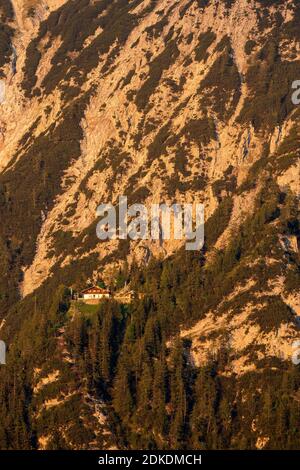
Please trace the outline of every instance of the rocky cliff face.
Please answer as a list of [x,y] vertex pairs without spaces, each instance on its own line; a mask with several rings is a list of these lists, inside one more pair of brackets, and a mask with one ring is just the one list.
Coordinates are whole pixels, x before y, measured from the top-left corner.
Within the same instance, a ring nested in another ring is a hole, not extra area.
[[[299,336],[295,320],[300,311],[300,302],[297,281],[299,274],[299,228],[297,217],[300,178],[299,155],[299,108],[292,103],[292,82],[300,78],[300,8],[294,0],[187,0],[43,1],[1,0],[1,82],[4,93],[0,118],[0,170],[1,253],[2,259],[0,292],[1,314],[8,326],[7,334],[14,330],[14,307],[35,298],[39,289],[50,290],[60,284],[78,286],[101,275],[109,284],[115,277],[115,273],[129,264],[147,265],[150,258],[165,259],[178,252],[179,242],[121,241],[99,242],[96,236],[96,207],[102,203],[117,203],[118,195],[127,195],[131,203],[176,202],[204,202],[207,225],[206,267],[213,266],[219,253],[239,244],[236,235],[252,229],[254,239],[267,236],[268,248],[250,249],[239,263],[245,269],[228,290],[212,309],[207,308],[193,326],[182,324],[182,337],[192,340],[191,357],[196,364],[206,361],[212,349],[218,349],[229,332],[235,356],[230,373],[242,374],[257,369],[257,362],[266,356],[290,360],[293,341]],[[269,232],[248,223],[259,218],[261,208],[269,199],[276,206],[266,218]],[[271,305],[286,312],[274,324]],[[249,347],[259,351],[259,358],[253,359]],[[257,265],[263,270],[264,284],[256,269]],[[278,192],[276,203],[271,199]]]

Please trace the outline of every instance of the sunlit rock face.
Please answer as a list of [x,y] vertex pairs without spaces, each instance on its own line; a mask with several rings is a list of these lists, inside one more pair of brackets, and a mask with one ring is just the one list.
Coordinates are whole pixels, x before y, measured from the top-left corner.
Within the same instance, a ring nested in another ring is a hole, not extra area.
[[[299,230],[295,218],[299,188],[299,107],[292,102],[293,82],[300,79],[300,6],[293,0],[159,0],[44,0],[0,0],[1,31],[0,52],[0,252],[3,261],[0,270],[0,315],[10,325],[12,308],[23,298],[26,303],[41,287],[50,291],[59,285],[78,286],[84,281],[95,282],[99,273],[108,284],[124,266],[147,266],[150,260],[164,260],[178,253],[184,241],[114,240],[100,243],[96,236],[97,206],[103,203],[117,204],[120,195],[126,195],[130,204],[143,203],[148,209],[152,203],[204,203],[207,242],[203,261],[208,269],[215,265],[217,256],[232,245],[237,247],[247,228],[257,235],[255,223],[265,217],[270,227],[264,245],[248,252],[238,281],[232,268],[233,287],[213,310],[209,309],[193,326],[182,325],[180,337],[191,340],[191,359],[197,366],[208,360],[212,348],[218,349],[229,332],[235,353],[230,373],[240,375],[257,370],[257,362],[267,355],[289,360],[293,353],[292,343],[299,333],[293,321],[299,310],[300,300],[294,277],[299,261]],[[293,319],[283,317],[278,325],[266,326],[257,313],[269,314],[269,304],[292,314]],[[271,213],[261,205],[270,199],[270,208],[275,203],[270,194],[278,195],[278,207]],[[48,371],[49,384],[58,380],[58,374]],[[41,447],[47,447],[47,436],[40,435]],[[47,383],[37,374],[37,387]],[[252,347],[257,352],[256,363],[249,352]],[[257,447],[264,448],[265,442],[262,437]],[[263,265],[264,276],[256,272]],[[47,406],[60,404],[53,400]],[[101,408],[98,418],[104,420]]]

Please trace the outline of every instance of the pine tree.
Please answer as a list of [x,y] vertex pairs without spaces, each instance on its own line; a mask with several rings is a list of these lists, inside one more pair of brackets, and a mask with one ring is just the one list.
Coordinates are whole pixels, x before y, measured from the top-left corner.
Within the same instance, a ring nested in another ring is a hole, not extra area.
[[166,413],[166,406],[168,394],[168,377],[167,366],[166,362],[165,351],[163,350],[158,360],[155,364],[155,369],[153,385],[153,389],[152,396],[153,394],[152,405],[152,416],[153,428],[156,435],[160,436],[164,436],[167,430],[168,419]]
[[134,402],[131,390],[132,384],[131,376],[128,362],[123,356],[119,363],[115,381],[113,389],[113,405],[114,409],[122,421],[128,421],[133,409]]
[[171,403],[173,411],[171,419],[170,434],[171,446],[175,449],[183,448],[186,437],[187,404],[186,387],[184,376],[184,354],[181,342],[179,338],[176,342],[172,356],[171,385]]

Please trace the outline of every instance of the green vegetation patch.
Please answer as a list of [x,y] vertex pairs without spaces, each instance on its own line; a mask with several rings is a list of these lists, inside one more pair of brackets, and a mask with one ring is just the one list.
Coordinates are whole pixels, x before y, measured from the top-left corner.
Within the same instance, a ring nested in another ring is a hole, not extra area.
[[284,61],[280,55],[279,48],[280,34],[275,30],[270,38],[266,42],[262,48],[256,55],[252,65],[248,69],[245,80],[250,91],[250,97],[247,98],[239,117],[239,122],[244,123],[251,123],[256,130],[264,128],[271,130],[282,123],[294,108],[291,97],[293,91],[291,85],[296,77],[300,75],[300,61]]
[[195,57],[196,61],[200,62],[202,61],[206,61],[208,57],[208,53],[207,51],[214,41],[215,41],[216,37],[215,33],[210,30],[206,31],[208,32],[202,33],[201,33],[199,37],[198,44],[195,49]]
[[261,327],[262,331],[266,333],[274,329],[279,329],[281,324],[283,323],[285,324],[293,320],[294,316],[290,307],[288,307],[278,295],[273,297],[262,297],[260,301],[264,302],[264,299],[267,303],[267,305],[263,307],[258,309],[250,314],[250,319]]
[[241,82],[238,70],[233,57],[233,51],[230,44],[230,40],[226,35],[218,45],[217,50],[221,51],[219,56],[214,62],[205,78],[201,82],[198,92],[201,96],[201,104],[207,108],[211,107],[218,115],[220,119],[224,120],[232,115],[235,110],[241,95],[240,86],[241,86]]
[[3,71],[1,70],[4,65],[9,62],[12,52],[12,39],[14,34],[14,30],[10,23],[11,23],[14,17],[13,7],[10,0],[0,0],[0,78],[4,77]]
[[151,97],[158,85],[161,79],[164,70],[168,70],[175,61],[179,54],[179,51],[176,44],[176,41],[172,40],[167,45],[163,52],[156,57],[149,65],[149,78],[146,80],[138,91],[135,100],[135,102],[140,112],[146,108],[149,109],[150,106],[149,101]]

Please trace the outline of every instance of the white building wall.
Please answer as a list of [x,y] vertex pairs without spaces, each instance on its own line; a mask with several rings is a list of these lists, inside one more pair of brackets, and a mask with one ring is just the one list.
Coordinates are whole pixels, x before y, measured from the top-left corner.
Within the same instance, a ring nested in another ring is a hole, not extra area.
[[83,297],[85,299],[96,299],[109,298],[109,294],[84,294]]

